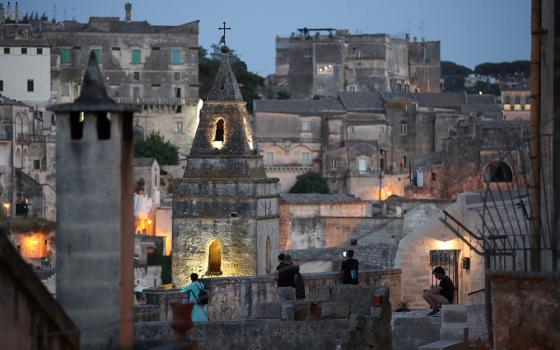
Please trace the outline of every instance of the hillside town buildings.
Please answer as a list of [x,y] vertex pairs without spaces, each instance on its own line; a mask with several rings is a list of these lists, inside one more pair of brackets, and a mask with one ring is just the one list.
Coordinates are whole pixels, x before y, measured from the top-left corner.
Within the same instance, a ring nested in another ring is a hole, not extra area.
[[440,41],[410,40],[409,34],[404,38],[392,37],[386,34],[353,34],[348,30],[329,28],[302,28],[288,37],[276,37],[276,73],[267,78],[269,97],[274,98],[280,93],[295,99],[308,99],[314,96],[336,96],[340,91],[357,92],[379,91],[384,92],[440,92]]

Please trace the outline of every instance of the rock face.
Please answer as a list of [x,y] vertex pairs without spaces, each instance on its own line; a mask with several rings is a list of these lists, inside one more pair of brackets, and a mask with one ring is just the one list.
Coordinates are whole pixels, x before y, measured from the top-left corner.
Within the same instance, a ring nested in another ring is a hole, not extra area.
[[172,225],[173,237],[173,282],[180,287],[188,282],[189,276],[193,272],[205,277],[251,275],[271,273],[279,248],[279,237],[278,180],[266,177],[261,157],[253,150],[251,129],[248,114],[235,78],[229,64],[229,56],[226,47],[210,94],[201,111],[200,119],[183,178],[174,180]]

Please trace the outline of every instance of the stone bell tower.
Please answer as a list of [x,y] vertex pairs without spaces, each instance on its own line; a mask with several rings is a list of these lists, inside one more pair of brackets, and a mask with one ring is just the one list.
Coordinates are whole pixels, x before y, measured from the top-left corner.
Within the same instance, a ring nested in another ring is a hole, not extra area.
[[134,220],[132,203],[133,195],[132,159],[133,155],[133,115],[131,107],[116,103],[108,97],[103,83],[103,79],[92,50],[83,79],[81,93],[74,103],[56,105],[48,108],[57,115],[56,153],[57,221],[56,239],[57,253],[56,279],[57,287],[57,299],[81,331],[81,349],[131,349],[133,344],[133,240]]
[[248,113],[237,82],[229,62],[229,49],[223,45],[221,63],[210,92],[202,108],[199,122],[183,178],[174,180],[173,203],[173,257],[172,262],[173,280],[176,285],[182,285],[187,282],[190,274],[195,272],[204,277],[223,276],[253,275],[270,273],[279,249],[279,213],[278,200],[279,186],[278,179],[267,178],[261,158],[254,147]]

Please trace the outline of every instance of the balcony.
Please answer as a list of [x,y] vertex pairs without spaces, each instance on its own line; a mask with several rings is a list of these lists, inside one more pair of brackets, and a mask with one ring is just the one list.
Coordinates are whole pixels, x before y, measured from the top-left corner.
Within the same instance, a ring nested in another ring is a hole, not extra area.
[[39,143],[43,143],[46,142],[46,137],[43,135],[36,135],[23,133],[19,133],[17,134],[16,135],[16,143],[19,144]]

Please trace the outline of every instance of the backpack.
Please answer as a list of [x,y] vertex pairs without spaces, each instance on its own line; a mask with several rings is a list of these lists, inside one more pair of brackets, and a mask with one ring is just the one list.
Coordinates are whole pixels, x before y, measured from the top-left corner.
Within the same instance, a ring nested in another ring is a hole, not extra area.
[[[200,305],[207,305],[209,301],[209,299],[208,295],[204,289],[203,288],[201,289],[197,284],[197,288],[199,289],[199,294],[197,300],[197,304]],[[201,283],[200,281],[199,283]]]

